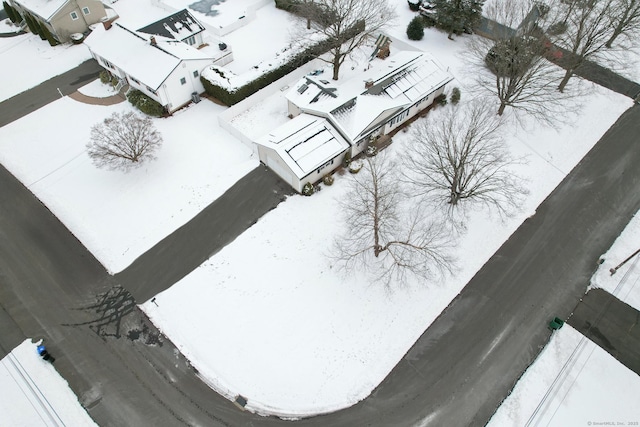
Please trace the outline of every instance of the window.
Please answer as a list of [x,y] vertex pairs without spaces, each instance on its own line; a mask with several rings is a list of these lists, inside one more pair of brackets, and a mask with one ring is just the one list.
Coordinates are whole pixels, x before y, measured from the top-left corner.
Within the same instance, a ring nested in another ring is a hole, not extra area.
[[196,79],[199,75],[199,74],[197,70],[193,72],[193,75]]
[[70,15],[72,19],[73,20],[77,20],[78,18],[78,14],[74,11],[75,12],[71,12]]
[[181,86],[182,85],[186,84],[186,77],[185,79],[184,77],[180,79]]
[[191,36],[184,40],[187,44],[192,46],[196,44],[195,37],[193,36]]
[[83,6],[82,11],[84,15],[89,15],[90,13],[90,11],[88,7],[84,7]]
[[398,115],[393,118],[389,123],[390,126],[392,126],[403,121],[409,114],[409,110],[405,110],[405,111]]
[[331,159],[331,160],[327,162],[323,165],[321,166],[317,169],[317,173],[320,174],[322,169],[326,168],[327,167],[332,164],[333,164],[334,160],[335,159]]
[[129,79],[135,83],[139,85],[140,85],[140,82],[136,79],[130,76],[128,76]]
[[155,95],[157,95],[157,92],[151,88],[147,86],[146,85],[146,89],[151,93]]
[[103,58],[100,58],[101,62],[103,62],[103,64],[109,68],[114,69],[115,69],[114,65],[107,60]]

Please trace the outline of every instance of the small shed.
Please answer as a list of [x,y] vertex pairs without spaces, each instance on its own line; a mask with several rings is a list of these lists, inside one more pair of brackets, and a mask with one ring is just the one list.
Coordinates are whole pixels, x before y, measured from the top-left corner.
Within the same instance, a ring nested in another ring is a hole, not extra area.
[[350,145],[326,119],[308,114],[300,114],[293,119],[272,131],[256,141],[260,161],[270,168],[297,191],[301,192],[306,183],[317,183],[324,175],[333,171],[340,165]]

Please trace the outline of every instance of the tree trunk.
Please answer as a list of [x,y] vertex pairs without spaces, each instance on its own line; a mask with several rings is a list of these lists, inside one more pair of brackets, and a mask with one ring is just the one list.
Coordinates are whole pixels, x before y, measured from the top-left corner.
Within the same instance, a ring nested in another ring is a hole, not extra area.
[[613,43],[616,39],[621,33],[622,32],[617,29],[619,28],[616,28],[611,36],[605,44],[606,48],[611,48]]
[[506,104],[504,101],[501,101],[500,106],[497,113],[500,116],[502,116],[507,105]]
[[565,74],[563,78],[558,87],[559,92],[563,92],[566,86],[573,74],[573,69],[567,69]]
[[450,193],[450,197],[449,204],[456,206],[460,198],[460,194],[457,192],[453,190]]
[[333,65],[333,80],[335,80],[337,81],[339,77],[340,61],[340,60],[339,56],[334,56]]
[[311,28],[311,20],[309,17],[307,20],[307,29],[310,30]]

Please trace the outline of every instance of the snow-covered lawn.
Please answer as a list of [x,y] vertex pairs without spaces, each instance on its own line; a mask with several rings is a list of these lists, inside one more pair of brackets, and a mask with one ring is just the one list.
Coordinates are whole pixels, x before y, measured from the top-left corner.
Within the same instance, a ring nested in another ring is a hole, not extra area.
[[[330,253],[332,240],[342,232],[337,201],[344,193],[349,176],[339,177],[334,185],[309,198],[293,197],[285,202],[193,273],[156,298],[157,305],[147,303],[142,306],[152,319],[179,347],[205,377],[219,390],[230,397],[240,393],[249,399],[248,406],[256,411],[291,416],[329,411],[350,405],[364,398],[388,373],[413,343],[499,246],[536,207],[629,104],[624,98],[594,87],[594,94],[576,126],[545,134],[513,131],[518,137],[510,139],[512,150],[522,154],[528,151],[530,163],[520,172],[530,179],[530,195],[522,213],[504,223],[482,211],[471,217],[468,232],[457,249],[456,256],[464,261],[458,274],[443,283],[413,283],[406,288],[391,292],[361,275],[344,277],[332,267],[325,254]],[[389,150],[400,154],[408,135],[399,132]],[[251,268],[240,268],[249,260]]]
[[[608,252],[603,255],[604,262],[599,267],[591,282],[591,287],[601,288],[607,291],[636,309],[640,310],[640,268],[640,254],[635,253],[640,249],[640,215],[636,214],[619,238],[614,243]],[[619,267],[613,275],[610,273],[610,269],[618,267]],[[621,266],[618,266],[629,258],[631,258]]]
[[40,40],[39,36],[28,33],[8,38],[0,38],[0,54],[3,58],[3,64],[0,68],[0,77],[5,84],[0,85],[0,101],[7,99],[71,69],[92,57],[85,45],[76,45],[68,44],[51,47],[47,41]]
[[36,350],[37,345],[26,340],[0,361],[0,425],[15,427],[48,426],[97,426],[79,403],[75,395],[66,382],[56,371],[52,364],[41,359]]
[[[109,271],[117,273],[156,243],[189,220],[258,164],[250,149],[220,128],[216,116],[224,108],[207,100],[180,111],[170,118],[153,120],[165,141],[155,160],[129,172],[97,169],[90,161],[85,148],[91,127],[115,111],[132,109],[128,101],[110,107],[81,104],[65,96],[31,114],[0,129],[0,162],[24,183],[60,219]],[[95,94],[99,90],[94,82],[89,88],[80,91]]]

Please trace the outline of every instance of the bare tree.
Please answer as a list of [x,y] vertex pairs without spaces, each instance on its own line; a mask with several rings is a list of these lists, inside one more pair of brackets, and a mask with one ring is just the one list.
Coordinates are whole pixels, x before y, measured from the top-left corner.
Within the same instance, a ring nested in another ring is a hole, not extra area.
[[450,213],[461,204],[470,205],[479,203],[496,208],[500,214],[509,214],[511,209],[516,209],[526,191],[522,182],[514,173],[511,167],[522,162],[520,159],[512,159],[505,146],[499,129],[501,122],[498,116],[489,111],[481,102],[473,102],[464,106],[448,108],[438,116],[416,122],[412,130],[412,141],[404,158],[403,181],[411,185],[414,195],[449,207]]
[[[331,63],[333,67],[333,80],[338,80],[340,67],[350,53],[363,44],[372,36],[377,36],[395,17],[394,8],[390,7],[386,0],[316,0],[312,1],[304,1],[298,5],[298,11],[306,20],[307,24],[314,33],[318,34],[321,39],[326,40],[330,47],[328,59],[320,58],[326,62]],[[307,33],[304,37],[314,37]]]
[[607,48],[611,48],[616,39],[622,35],[627,35],[627,37],[632,39],[636,38],[640,29],[640,0],[618,0],[613,2],[611,9],[611,21],[613,24],[612,34],[606,42],[605,45]]
[[610,39],[614,25],[612,21],[613,0],[565,0],[555,2],[551,10],[555,19],[551,27],[547,28],[547,33],[552,37],[554,42],[566,50],[563,60],[563,66],[566,71],[558,87],[559,92],[563,92],[569,80],[574,74],[576,69],[586,61],[591,60],[597,61],[605,49],[607,41]]
[[540,39],[540,33],[536,24],[543,14],[543,10],[532,2],[493,2],[484,10],[488,18],[505,26],[496,41],[486,38],[477,37],[470,39],[467,45],[467,52],[475,69],[473,73],[476,84],[472,86],[471,91],[478,95],[484,96],[488,94],[497,99],[497,114],[502,115],[509,106],[519,119],[521,113],[531,116],[548,125],[553,125],[569,117],[566,99],[577,95],[576,93],[558,94],[557,88],[562,76],[561,68],[544,58],[547,48]]
[[115,112],[110,116],[91,128],[90,140],[87,145],[88,155],[98,167],[106,167],[110,169],[126,169],[147,160],[153,159],[155,151],[161,147],[162,137],[153,125],[151,118],[139,115],[134,112],[119,113]]
[[367,159],[365,167],[353,179],[348,193],[342,203],[342,213],[346,226],[346,232],[335,241],[336,252],[333,257],[339,265],[348,270],[359,268],[373,272],[378,280],[390,283],[393,279],[402,285],[410,274],[422,278],[431,278],[437,273],[443,273],[450,270],[452,261],[446,252],[451,243],[451,236],[439,224],[427,223],[422,211],[407,203],[408,199],[399,187],[394,165],[388,161],[384,152],[375,157]]

